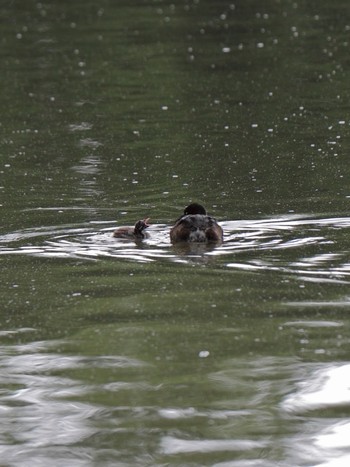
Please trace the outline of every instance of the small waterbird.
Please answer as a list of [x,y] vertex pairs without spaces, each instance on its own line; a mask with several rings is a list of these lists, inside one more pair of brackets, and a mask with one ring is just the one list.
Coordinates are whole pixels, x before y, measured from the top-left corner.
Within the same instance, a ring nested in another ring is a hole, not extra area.
[[192,203],[184,209],[184,213],[175,223],[170,232],[170,238],[172,243],[187,242],[212,243],[221,243],[223,240],[223,231],[214,218],[208,215],[204,207],[197,203]]
[[132,239],[136,240],[140,240],[145,239],[147,235],[145,231],[149,226],[148,221],[149,223],[150,218],[145,218],[145,219],[137,221],[134,227],[120,227],[116,229],[113,233],[113,237],[120,238]]

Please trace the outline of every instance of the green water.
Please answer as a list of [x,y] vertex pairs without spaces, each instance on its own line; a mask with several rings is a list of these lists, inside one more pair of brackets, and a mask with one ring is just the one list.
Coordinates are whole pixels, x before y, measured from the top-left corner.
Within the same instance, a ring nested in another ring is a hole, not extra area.
[[[6,466],[247,466],[347,466],[350,458],[349,389],[349,197],[349,84],[350,10],[346,2],[237,1],[49,1],[14,0],[1,2],[0,73],[0,204],[2,215],[0,238],[0,414],[0,464]],[[224,243],[214,248],[171,246],[168,229],[191,201],[201,202],[224,228]],[[140,244],[111,237],[115,226],[128,225],[150,216],[149,238]]]

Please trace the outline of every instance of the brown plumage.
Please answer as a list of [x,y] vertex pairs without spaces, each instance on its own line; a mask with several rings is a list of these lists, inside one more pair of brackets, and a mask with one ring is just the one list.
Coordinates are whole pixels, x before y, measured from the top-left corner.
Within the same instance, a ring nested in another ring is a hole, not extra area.
[[149,218],[145,218],[147,219],[137,221],[134,227],[120,227],[116,229],[113,233],[113,237],[120,238],[132,239],[137,240],[141,240],[145,238],[146,234],[145,230],[149,227],[148,221],[149,223]]
[[215,243],[221,243],[223,239],[223,231],[214,218],[207,215],[205,208],[201,204],[193,203],[185,208],[184,213],[175,223],[170,232],[171,243],[186,242]]

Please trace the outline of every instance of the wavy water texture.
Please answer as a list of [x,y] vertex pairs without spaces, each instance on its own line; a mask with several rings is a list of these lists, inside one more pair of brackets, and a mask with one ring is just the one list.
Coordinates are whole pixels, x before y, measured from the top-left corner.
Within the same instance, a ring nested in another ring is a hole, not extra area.
[[163,224],[152,225],[148,231],[149,237],[141,243],[111,237],[115,226],[102,228],[92,223],[82,226],[76,225],[43,227],[8,233],[0,237],[0,254],[16,254],[63,258],[83,258],[87,260],[95,260],[109,258],[142,262],[151,262],[165,260],[181,263],[189,263],[206,257],[217,263],[218,266],[245,271],[276,271],[287,274],[294,274],[306,281],[349,283],[350,263],[346,238],[350,222],[350,217],[317,218],[290,216],[283,217],[257,220],[226,221],[222,223],[224,231],[224,243],[218,246],[208,246],[199,244],[172,246],[169,240],[169,232],[170,226]]
[[[142,368],[148,365],[144,362],[123,356],[108,356],[88,357],[58,353],[54,351],[55,347],[61,347],[62,343],[53,342],[38,342],[12,346],[0,345],[0,382],[1,386],[0,401],[1,424],[0,431],[1,444],[0,453],[2,461],[7,465],[86,465],[91,456],[91,449],[87,446],[74,450],[74,446],[80,445],[100,433],[102,429],[93,421],[103,417],[104,412],[101,406],[79,399],[96,391],[105,391],[112,392],[120,389],[107,384],[90,384],[68,376],[66,373],[78,371],[121,371]],[[16,334],[34,331],[29,329],[16,330]]]
[[319,423],[310,424],[310,429],[307,434],[293,436],[290,440],[290,453],[298,444],[300,457],[318,467],[333,467],[349,465],[350,456],[349,452],[350,424],[347,419],[322,417],[322,414],[326,415],[328,411],[337,408],[344,418],[348,413],[350,405],[350,389],[349,384],[350,364],[320,364],[318,369],[312,368],[311,364],[306,364],[303,370],[304,376],[297,382],[295,391],[285,397],[281,404],[281,408],[290,414],[309,416],[315,414],[313,419]]
[[[342,364],[297,362],[291,357],[236,357],[222,362],[216,371],[209,371],[203,375],[210,385],[212,400],[197,406],[176,405],[175,399],[168,399],[169,383],[157,383],[154,377],[156,369],[151,363],[123,355],[80,355],[61,351],[71,343],[62,341],[38,341],[20,345],[0,345],[0,407],[1,419],[0,436],[2,440],[0,451],[2,462],[6,465],[31,465],[94,465],[180,465],[189,456],[196,456],[199,465],[274,466],[314,465],[320,467],[346,465],[349,458],[349,441],[350,425],[347,419],[327,417],[327,410],[339,406],[345,416],[349,410],[349,364]],[[276,419],[282,427],[287,422],[290,429],[273,436]],[[214,461],[219,454],[227,457],[227,463]],[[31,333],[34,329],[18,329],[17,334]],[[199,436],[198,427],[205,428],[206,436]],[[146,397],[148,404],[141,404],[140,393]],[[100,394],[109,395],[102,402]]]

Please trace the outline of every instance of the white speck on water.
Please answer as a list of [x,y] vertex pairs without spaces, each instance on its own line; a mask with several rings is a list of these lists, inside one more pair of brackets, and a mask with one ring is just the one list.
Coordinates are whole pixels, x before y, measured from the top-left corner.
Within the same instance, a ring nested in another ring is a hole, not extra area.
[[163,110],[168,110],[168,106],[165,105],[160,108]]
[[73,132],[78,131],[86,131],[92,129],[93,125],[90,123],[86,122],[82,122],[78,124],[70,124],[69,127],[69,131]]
[[227,53],[231,52],[231,48],[229,47],[223,47],[222,50],[223,53]]
[[206,350],[203,350],[199,352],[198,356],[201,358],[207,358],[210,354],[210,352]]
[[264,47],[264,43],[260,42],[258,43],[257,44],[257,48],[263,48]]
[[258,124],[256,123],[254,123],[252,124],[251,125],[252,128],[257,128],[258,126]]

